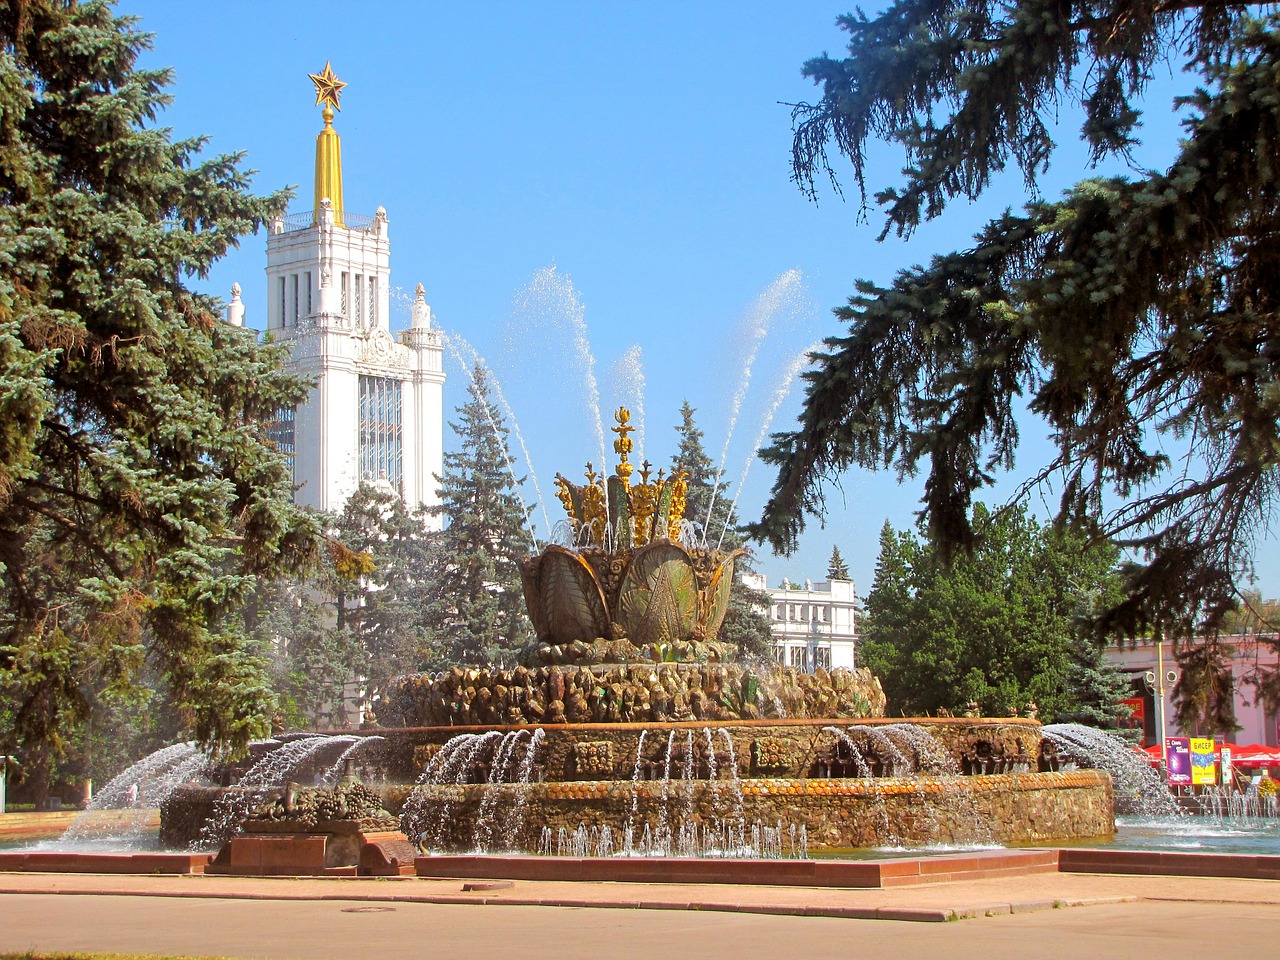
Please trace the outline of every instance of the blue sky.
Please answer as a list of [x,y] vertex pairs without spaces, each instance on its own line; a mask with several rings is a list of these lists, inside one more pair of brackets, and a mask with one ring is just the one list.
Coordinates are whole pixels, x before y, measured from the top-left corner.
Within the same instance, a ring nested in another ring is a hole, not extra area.
[[[308,76],[329,60],[346,87],[335,126],[343,140],[345,209],[357,214],[385,206],[391,223],[392,283],[407,292],[421,281],[439,325],[489,361],[504,388],[532,462],[516,468],[537,478],[553,520],[560,512],[549,487],[557,470],[573,477],[599,453],[585,387],[589,354],[604,408],[632,398],[635,376],[620,376],[615,365],[638,345],[644,381],[644,453],[657,465],[670,461],[681,401],[693,403],[713,457],[720,455],[731,427],[725,478],[732,496],[788,368],[809,344],[843,330],[830,315],[861,277],[887,282],[896,271],[958,246],[1004,205],[1022,203],[1022,183],[1012,178],[977,205],[960,205],[911,239],[876,242],[880,222],[859,223],[857,203],[827,191],[813,204],[789,181],[790,109],[784,104],[815,97],[799,68],[811,56],[846,49],[834,18],[846,8],[840,1],[580,3],[462,3],[122,0],[118,12],[138,15],[156,40],[143,64],[175,68],[174,104],[160,119],[178,136],[207,135],[210,153],[245,151],[259,192],[296,184],[295,210],[310,209],[315,137],[322,125]],[[823,578],[833,544],[839,546],[862,593],[871,586],[880,528],[887,517],[897,528],[911,525],[923,483],[858,471],[830,491],[826,528],[811,523],[794,557],[757,556],[769,580]],[[265,300],[265,239],[251,236],[195,287],[226,298],[233,280],[243,285],[249,325],[261,326]],[[1062,129],[1063,154],[1043,184],[1050,194],[1082,175],[1074,129]],[[1140,159],[1155,165],[1167,158],[1177,135],[1164,102],[1147,120],[1153,146]],[[747,473],[738,507],[743,518],[757,517],[773,477],[758,463]],[[464,402],[466,383],[459,361],[447,357],[446,412]],[[1020,466],[1030,471],[1045,448],[1039,425],[1027,424]],[[895,152],[876,154],[872,185],[887,185],[901,163]],[[772,428],[786,429],[799,410],[800,390],[784,393]],[[765,329],[738,417],[731,411],[758,330]],[[565,314],[577,311],[587,331],[587,350],[578,349]],[[1280,570],[1260,563],[1263,593],[1276,594]]]

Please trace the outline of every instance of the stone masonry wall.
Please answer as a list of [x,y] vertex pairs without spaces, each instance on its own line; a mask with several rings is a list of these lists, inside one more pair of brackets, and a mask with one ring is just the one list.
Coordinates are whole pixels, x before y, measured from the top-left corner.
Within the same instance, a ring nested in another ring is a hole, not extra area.
[[[637,751],[644,736],[643,758],[654,764],[663,761],[669,741],[681,756],[692,742],[695,753],[705,758],[709,732],[720,778],[729,779],[729,742],[740,780],[765,777],[804,778],[821,775],[818,765],[823,752],[833,748],[838,738],[831,730],[838,729],[871,752],[888,753],[883,743],[867,732],[903,722],[885,718],[856,720],[790,720],[702,723],[561,725],[544,727],[537,755],[538,779],[548,781],[631,780],[636,772]],[[983,749],[997,755],[1027,757],[1033,770],[1040,742],[1039,723],[1027,720],[989,721],[960,719],[931,719],[921,726],[959,770],[965,755]],[[386,741],[379,748],[361,752],[357,774],[368,783],[415,783],[440,745],[461,734],[484,734],[488,728],[447,727],[379,731]],[[894,735],[893,742],[913,760],[918,759],[904,737]],[[592,750],[578,748],[580,744],[592,745]]]
[[430,788],[422,806],[424,822],[430,822],[432,845],[440,849],[472,849],[477,840],[476,819],[487,791],[496,789],[505,794],[486,808],[502,812],[487,828],[490,841],[504,840],[516,849],[536,850],[544,827],[553,831],[609,826],[618,838],[629,822],[635,834],[663,823],[675,832],[686,823],[697,825],[739,815],[747,823],[805,825],[810,849],[856,848],[899,842],[909,844],[971,842],[1018,843],[1111,835],[1115,830],[1111,781],[1107,773],[1092,771],[909,780],[756,780],[742,783],[741,808],[722,783],[671,784],[664,799],[662,784],[584,783],[533,784],[516,804],[516,787],[448,786]]

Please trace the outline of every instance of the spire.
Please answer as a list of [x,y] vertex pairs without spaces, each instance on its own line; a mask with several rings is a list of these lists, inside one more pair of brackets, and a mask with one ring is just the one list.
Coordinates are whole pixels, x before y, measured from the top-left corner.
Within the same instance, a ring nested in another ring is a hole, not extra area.
[[331,64],[327,61],[322,73],[309,75],[316,87],[316,105],[325,104],[322,113],[325,126],[316,139],[316,161],[314,209],[317,223],[323,200],[329,199],[333,215],[333,223],[345,227],[343,216],[343,197],[340,138],[332,126],[335,110],[340,109],[339,102],[341,91],[347,84],[339,80],[332,71]]

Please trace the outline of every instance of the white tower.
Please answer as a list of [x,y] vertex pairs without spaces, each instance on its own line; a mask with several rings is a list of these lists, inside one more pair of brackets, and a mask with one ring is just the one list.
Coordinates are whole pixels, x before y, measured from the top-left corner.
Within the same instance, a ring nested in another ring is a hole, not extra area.
[[372,219],[343,212],[340,141],[331,124],[342,84],[326,64],[324,72],[311,76],[317,87],[317,104],[324,103],[325,128],[317,138],[315,210],[274,220],[267,241],[268,334],[292,347],[288,369],[315,381],[309,398],[294,411],[284,411],[272,434],[281,448],[293,455],[296,502],[324,510],[339,510],[361,481],[390,484],[411,508],[438,503],[434,475],[443,472],[443,353],[440,332],[431,328],[431,313],[419,283],[410,328],[393,339],[389,324],[390,256],[387,214],[381,205]]

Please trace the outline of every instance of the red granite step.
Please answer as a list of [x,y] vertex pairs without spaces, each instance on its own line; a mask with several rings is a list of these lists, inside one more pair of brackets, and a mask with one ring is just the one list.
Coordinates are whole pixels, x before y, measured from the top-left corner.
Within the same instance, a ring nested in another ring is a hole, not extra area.
[[0,871],[31,872],[129,874],[202,874],[212,855],[205,853],[160,852],[142,853],[108,853],[41,851],[19,851],[15,852],[0,852]]
[[696,883],[731,883],[822,887],[871,888],[1057,871],[1057,850],[1038,850],[858,861],[820,860],[756,860],[661,858],[584,858],[472,855],[420,857],[414,862],[418,876],[435,878],[545,880],[582,880],[600,882]]

